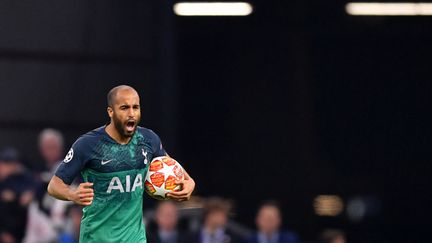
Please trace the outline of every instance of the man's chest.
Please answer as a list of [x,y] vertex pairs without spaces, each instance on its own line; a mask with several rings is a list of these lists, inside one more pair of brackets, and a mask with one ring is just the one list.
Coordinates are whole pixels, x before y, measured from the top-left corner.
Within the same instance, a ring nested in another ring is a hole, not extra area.
[[126,145],[121,145],[103,144],[94,148],[90,157],[90,159],[86,165],[86,167],[99,172],[112,172],[129,170],[136,169],[142,169],[146,167],[152,159],[154,153],[148,143],[142,143],[138,144]]

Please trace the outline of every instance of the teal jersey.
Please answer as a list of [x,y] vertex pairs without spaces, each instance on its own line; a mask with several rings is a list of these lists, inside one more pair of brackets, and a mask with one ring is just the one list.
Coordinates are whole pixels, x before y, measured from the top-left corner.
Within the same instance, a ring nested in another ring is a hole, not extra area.
[[60,178],[69,185],[80,172],[85,182],[93,182],[94,199],[92,204],[83,208],[83,216],[80,231],[80,242],[146,242],[145,230],[142,218],[142,210],[144,186],[144,181],[148,165],[154,157],[166,155],[159,138],[154,132],[146,128],[138,127],[128,144],[122,145],[113,140],[105,131],[105,127],[101,127],[82,136],[75,142],[56,172],[56,176]]

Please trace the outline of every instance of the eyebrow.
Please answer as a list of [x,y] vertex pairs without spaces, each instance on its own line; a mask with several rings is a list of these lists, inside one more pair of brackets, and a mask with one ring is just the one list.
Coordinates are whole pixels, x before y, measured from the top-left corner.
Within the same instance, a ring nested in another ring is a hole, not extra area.
[[136,107],[137,105],[139,108],[140,104],[120,104],[119,107],[130,106]]

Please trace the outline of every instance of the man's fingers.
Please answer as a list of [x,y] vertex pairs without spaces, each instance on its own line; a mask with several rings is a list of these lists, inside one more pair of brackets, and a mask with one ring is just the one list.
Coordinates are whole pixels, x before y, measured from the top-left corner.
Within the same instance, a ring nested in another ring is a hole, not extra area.
[[91,205],[93,201],[94,200],[87,200],[83,201],[80,201],[76,202],[78,205],[87,206]]
[[86,197],[88,198],[83,198],[79,200],[82,202],[89,202],[93,201],[93,197]]
[[93,186],[93,183],[87,182],[83,182],[85,183],[81,183],[79,186],[79,187],[84,188],[89,188]]
[[176,195],[184,195],[188,193],[188,192],[184,186],[181,190],[175,190],[168,192]]
[[81,203],[81,205],[86,206],[88,206],[92,204],[92,201],[87,201],[89,202],[85,202]]
[[88,206],[92,204],[94,197],[94,191],[92,187],[93,185],[93,183],[89,182],[84,182],[86,183],[81,183],[76,190],[75,195],[76,199],[74,200],[75,202],[76,203],[83,206]]
[[80,197],[79,201],[82,202],[88,202],[93,201],[94,197],[93,194],[84,194],[86,195],[82,195],[82,197]]
[[84,194],[80,194],[80,198],[94,197],[94,193],[82,193]]
[[80,189],[79,192],[81,194],[88,193],[92,193],[95,191],[93,189],[89,188],[87,189]]
[[83,194],[79,196],[81,198],[79,199],[88,198],[93,198],[94,196],[94,195],[90,193],[88,194]]
[[193,180],[186,174],[184,178],[185,179],[178,179],[178,177],[175,181],[175,184],[181,186],[181,190],[177,191],[172,191],[166,195],[169,198],[176,201],[186,201],[190,199],[192,193],[195,186],[195,184]]
[[167,196],[175,198],[180,198],[188,196],[188,193],[184,192],[171,192],[167,194]]

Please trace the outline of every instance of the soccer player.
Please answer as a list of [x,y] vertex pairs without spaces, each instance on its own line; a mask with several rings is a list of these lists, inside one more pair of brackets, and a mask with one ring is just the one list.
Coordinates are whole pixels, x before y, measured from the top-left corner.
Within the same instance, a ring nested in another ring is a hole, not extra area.
[[[123,85],[113,88],[107,95],[108,106],[107,111],[110,118],[110,123],[87,133],[83,135],[74,143],[48,185],[48,191],[50,195],[58,199],[71,201],[84,206],[80,232],[80,242],[141,242],[145,243],[146,239],[144,227],[142,220],[142,208],[144,187],[143,178],[145,178],[146,168],[154,157],[167,155],[158,136],[152,130],[137,126],[141,118],[139,94],[132,87]],[[175,183],[182,185],[182,190],[170,193],[166,196],[177,201],[188,200],[195,186],[195,181],[185,172],[185,179]],[[69,186],[72,182],[80,172],[84,181],[76,188]]]

